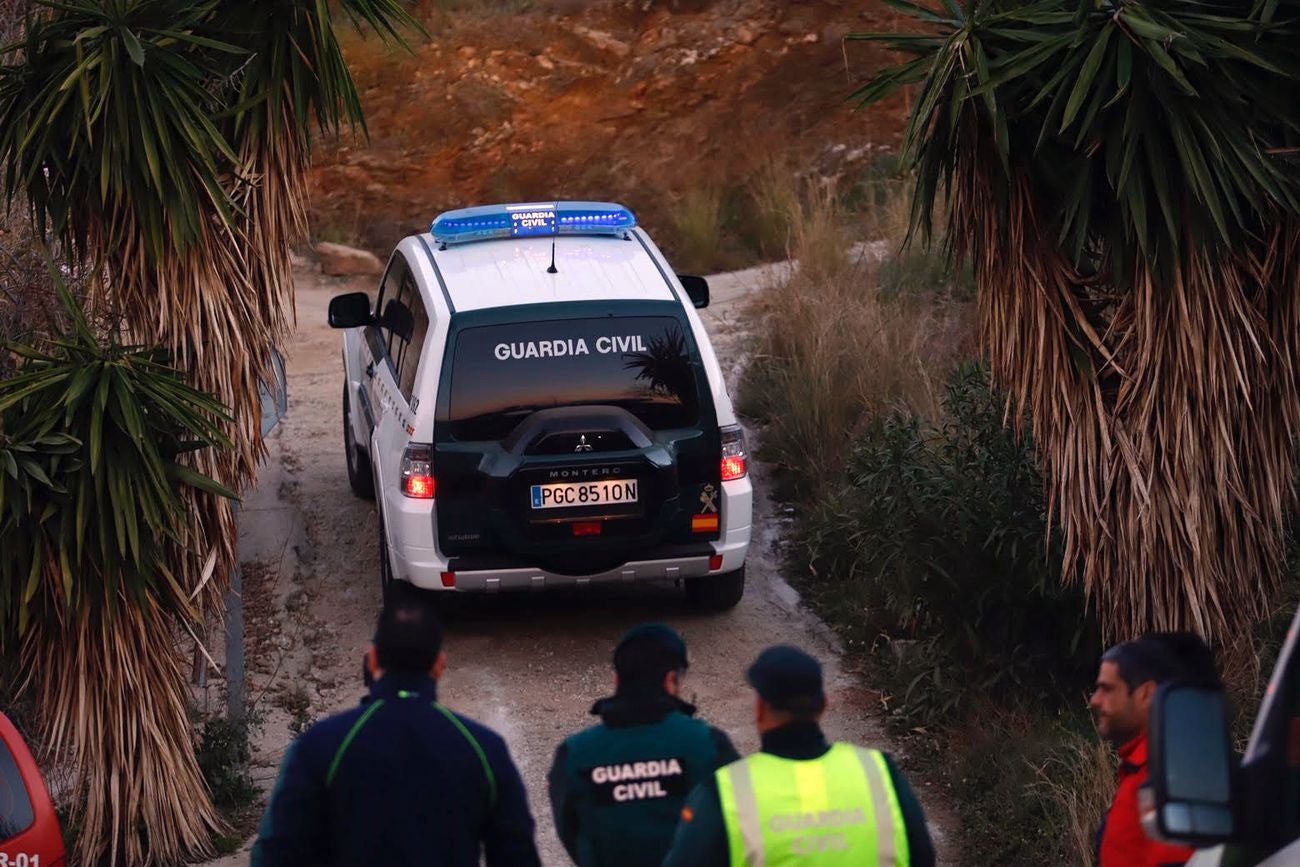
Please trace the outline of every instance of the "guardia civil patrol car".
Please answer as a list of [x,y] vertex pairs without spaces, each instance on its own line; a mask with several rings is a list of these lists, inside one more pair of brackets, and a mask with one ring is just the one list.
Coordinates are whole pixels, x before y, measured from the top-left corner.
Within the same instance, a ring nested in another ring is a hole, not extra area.
[[401,580],[422,588],[455,591],[495,591],[659,579],[681,581],[691,601],[711,609],[732,608],[742,596],[753,500],[745,446],[713,349],[696,310],[708,304],[708,285],[702,278],[676,275],[627,207],[611,203],[551,202],[477,207],[446,212],[435,219],[429,232],[404,239],[392,254],[374,300],[362,292],[332,298],[328,321],[344,331],[343,440],[352,491],[378,503],[381,581],[386,594]]

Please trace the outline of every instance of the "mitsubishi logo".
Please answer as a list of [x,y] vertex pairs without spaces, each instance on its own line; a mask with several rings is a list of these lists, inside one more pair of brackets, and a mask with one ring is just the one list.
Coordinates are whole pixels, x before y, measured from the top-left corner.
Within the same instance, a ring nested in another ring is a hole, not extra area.
[[588,443],[585,434],[582,434],[574,450],[575,453],[588,452],[592,451],[592,445]]

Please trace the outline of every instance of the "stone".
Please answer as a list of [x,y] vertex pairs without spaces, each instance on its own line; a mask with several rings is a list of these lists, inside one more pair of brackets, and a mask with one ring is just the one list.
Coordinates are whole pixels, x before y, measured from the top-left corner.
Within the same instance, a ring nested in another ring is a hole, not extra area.
[[626,57],[630,52],[631,48],[627,43],[617,39],[607,32],[580,26],[574,26],[573,32],[598,49],[608,51],[621,58]]
[[323,275],[335,276],[376,275],[382,273],[382,262],[370,252],[331,242],[319,242],[312,247],[318,258]]

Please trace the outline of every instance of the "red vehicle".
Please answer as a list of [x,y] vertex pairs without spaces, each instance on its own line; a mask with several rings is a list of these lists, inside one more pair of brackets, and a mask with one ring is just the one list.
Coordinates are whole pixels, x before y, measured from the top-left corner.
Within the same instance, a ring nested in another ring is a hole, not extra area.
[[18,731],[4,714],[0,712],[0,867],[65,867],[65,852],[58,820],[42,776],[26,744]]

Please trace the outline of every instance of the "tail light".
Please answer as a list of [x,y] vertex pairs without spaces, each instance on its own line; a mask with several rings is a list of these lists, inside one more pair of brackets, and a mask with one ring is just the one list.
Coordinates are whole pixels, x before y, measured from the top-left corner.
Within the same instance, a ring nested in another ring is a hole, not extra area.
[[435,495],[435,483],[432,460],[432,447],[427,444],[411,444],[406,447],[401,460],[401,490],[406,496],[419,499],[432,499]]
[[747,455],[743,430],[737,425],[721,427],[721,480],[726,481],[736,480],[747,476]]

